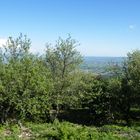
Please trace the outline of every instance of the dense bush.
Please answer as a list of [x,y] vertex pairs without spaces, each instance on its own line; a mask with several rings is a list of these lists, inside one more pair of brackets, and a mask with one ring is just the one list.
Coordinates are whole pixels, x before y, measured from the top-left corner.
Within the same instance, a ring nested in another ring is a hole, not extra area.
[[[30,40],[25,36],[20,35],[17,39],[9,38],[7,44],[1,49],[0,54],[0,121],[3,123],[10,119],[20,120],[41,121],[45,122],[46,121],[54,119],[62,114],[62,111],[65,114],[70,114],[73,109],[76,113],[76,110],[85,111],[89,112],[88,117],[81,117],[89,120],[84,121],[90,123],[99,124],[112,123],[122,119],[126,120],[127,123],[130,123],[131,117],[131,108],[139,108],[140,78],[140,51],[135,51],[128,54],[128,57],[123,66],[123,67],[118,68],[116,64],[114,69],[112,66],[111,76],[107,77],[87,72],[80,71],[79,68],[82,61],[82,58],[80,54],[75,48],[78,45],[76,41],[69,36],[67,39],[61,39],[60,37],[54,46],[48,45],[46,51],[44,55],[40,56],[33,54],[29,51],[31,44]],[[79,120],[74,122],[80,122]]]
[[0,79],[0,104],[1,122],[5,122],[8,118],[12,118],[17,120],[22,119],[32,119],[32,120],[41,118],[42,117],[46,118],[49,110],[48,96],[51,89],[52,89],[51,80],[50,74],[44,65],[43,60],[40,58],[36,56],[29,53],[30,42],[26,37],[24,38],[21,36],[15,40],[11,38],[9,38],[8,43],[5,47],[5,48],[1,54],[1,58]]

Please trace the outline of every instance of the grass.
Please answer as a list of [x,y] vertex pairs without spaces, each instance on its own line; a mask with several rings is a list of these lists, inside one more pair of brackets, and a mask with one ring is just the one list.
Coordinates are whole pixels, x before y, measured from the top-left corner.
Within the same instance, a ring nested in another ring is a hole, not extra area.
[[22,126],[22,128],[17,125],[18,124],[12,125],[4,125],[0,127],[0,140],[22,140],[26,139],[35,140],[140,140],[140,125],[135,123],[133,126],[129,127],[125,126],[111,125],[105,125],[101,127],[97,127],[91,126],[91,127],[74,124],[68,122],[64,122],[54,121],[54,123],[46,123],[42,124],[30,123],[25,123],[23,128]]

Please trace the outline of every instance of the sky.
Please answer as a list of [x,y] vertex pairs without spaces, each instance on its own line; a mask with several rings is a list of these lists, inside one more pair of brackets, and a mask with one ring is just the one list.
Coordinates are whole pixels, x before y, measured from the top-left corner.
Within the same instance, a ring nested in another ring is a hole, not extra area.
[[87,56],[126,56],[127,53],[133,50],[140,49],[140,0],[0,0],[0,46],[5,43],[6,39],[10,36],[17,38],[20,33],[26,34],[30,38],[32,42],[31,51],[35,53],[43,53],[45,49],[46,42],[53,43],[57,40],[59,36],[63,38],[67,38],[68,34],[71,34],[72,38],[76,39],[80,44],[76,49],[81,52],[82,55]]

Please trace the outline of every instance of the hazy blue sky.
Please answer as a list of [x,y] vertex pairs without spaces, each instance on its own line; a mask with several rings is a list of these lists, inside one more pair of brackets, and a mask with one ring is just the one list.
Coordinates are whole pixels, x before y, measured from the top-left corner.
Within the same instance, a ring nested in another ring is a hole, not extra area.
[[106,56],[124,56],[129,51],[136,49],[140,49],[140,0],[0,0],[0,45],[8,36],[12,36],[16,37],[21,32],[29,37],[32,41],[32,51],[37,52],[42,52],[45,48],[45,42],[54,42],[60,36],[65,38],[69,32],[72,37],[78,40],[82,44],[77,48],[83,55]]

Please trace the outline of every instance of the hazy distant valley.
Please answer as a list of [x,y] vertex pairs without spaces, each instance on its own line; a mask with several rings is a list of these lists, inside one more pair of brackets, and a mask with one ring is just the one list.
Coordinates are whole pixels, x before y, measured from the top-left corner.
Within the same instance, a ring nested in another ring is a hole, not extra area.
[[125,59],[125,57],[97,57],[91,56],[88,56],[84,57],[84,60],[82,66],[81,64],[81,69],[88,72],[93,72],[98,74],[105,75],[108,73],[108,68],[113,65],[123,66],[122,65],[122,64]]

